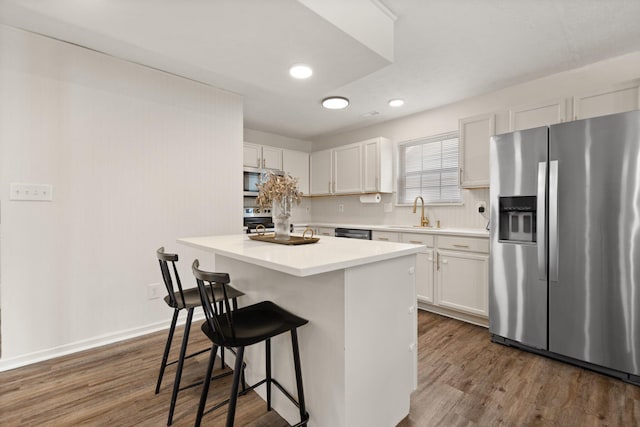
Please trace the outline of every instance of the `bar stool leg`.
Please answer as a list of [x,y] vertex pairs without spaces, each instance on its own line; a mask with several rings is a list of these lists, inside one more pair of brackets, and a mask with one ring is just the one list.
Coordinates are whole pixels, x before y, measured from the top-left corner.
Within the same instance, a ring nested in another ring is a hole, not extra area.
[[266,338],[265,343],[266,367],[266,381],[267,403],[267,411],[271,411],[272,407],[271,406],[271,386],[272,382],[271,367],[271,340]]
[[189,308],[187,317],[185,325],[184,334],[177,367],[176,376],[174,383],[172,395],[168,420],[168,425],[171,425],[179,388],[184,361],[185,358],[188,340],[192,319],[194,311],[194,308]]
[[244,347],[238,347],[237,350],[231,394],[228,409],[227,419],[226,423],[226,427],[233,427],[234,423],[235,413],[238,394],[239,383],[242,370],[243,359],[244,351]]
[[174,309],[174,312],[168,336],[163,356],[159,374],[155,391],[155,395],[159,393],[160,388],[167,362],[171,346],[176,324],[179,312],[179,310]]
[[200,426],[202,417],[203,416],[207,398],[210,384],[217,351],[219,346],[213,345],[211,351],[205,379],[203,385],[203,387],[199,404],[195,426],[198,427]]
[[296,382],[298,394],[298,400],[301,420],[304,420],[306,413],[305,401],[304,397],[301,367],[299,349],[297,334],[296,329],[291,329],[291,337],[294,356],[294,362],[296,377]]

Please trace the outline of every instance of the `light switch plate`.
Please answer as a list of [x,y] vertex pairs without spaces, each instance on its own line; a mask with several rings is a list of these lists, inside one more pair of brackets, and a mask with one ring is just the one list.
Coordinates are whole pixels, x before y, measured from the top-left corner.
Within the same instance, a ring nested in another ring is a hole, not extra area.
[[52,201],[52,185],[46,184],[34,184],[12,183],[10,185],[10,200],[19,201]]

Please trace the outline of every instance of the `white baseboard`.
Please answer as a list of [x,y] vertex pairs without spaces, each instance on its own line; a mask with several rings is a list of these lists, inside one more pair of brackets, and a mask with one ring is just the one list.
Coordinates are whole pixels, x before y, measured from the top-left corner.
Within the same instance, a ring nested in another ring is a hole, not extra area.
[[[170,319],[139,327],[133,328],[67,344],[22,355],[10,358],[0,359],[0,372],[6,371],[43,361],[70,354],[106,345],[156,332],[162,330],[168,329],[170,324]],[[199,321],[204,319],[204,313],[194,313],[193,321]],[[183,325],[186,319],[182,319],[178,321],[178,325]],[[159,348],[159,356],[163,349]]]
[[442,315],[456,319],[462,321],[484,327],[484,328],[488,328],[488,318],[471,314],[459,312],[454,310],[446,309],[448,308],[433,305],[419,301],[418,304],[418,308],[427,311],[437,314]]

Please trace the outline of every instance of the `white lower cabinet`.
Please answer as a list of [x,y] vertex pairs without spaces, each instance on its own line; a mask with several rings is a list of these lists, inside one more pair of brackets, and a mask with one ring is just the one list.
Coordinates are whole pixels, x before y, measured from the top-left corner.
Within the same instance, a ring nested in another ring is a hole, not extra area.
[[419,233],[400,233],[400,242],[426,245],[426,249],[417,254],[415,277],[417,299],[420,308],[440,314],[486,326],[488,322],[488,288],[489,242],[487,238],[450,236]]
[[435,240],[433,235],[414,233],[401,233],[400,241],[404,243],[421,244],[428,247],[417,255],[415,274],[415,279],[417,298],[418,302],[433,304],[434,302],[434,248],[433,250]]
[[395,232],[377,231],[373,230],[375,231],[372,231],[372,240],[379,241],[399,242],[400,240],[399,233]]
[[317,227],[315,231],[315,234],[319,236],[335,236],[335,229],[333,228],[321,227]]
[[436,286],[434,303],[440,306],[480,316],[488,316],[488,254],[485,254],[438,249],[437,256]]

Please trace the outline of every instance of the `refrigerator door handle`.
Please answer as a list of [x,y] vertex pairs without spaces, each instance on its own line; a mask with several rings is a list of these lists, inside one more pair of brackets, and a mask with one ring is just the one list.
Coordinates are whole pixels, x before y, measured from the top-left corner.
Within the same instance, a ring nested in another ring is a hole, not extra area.
[[550,161],[549,172],[549,229],[549,281],[558,281],[559,258],[558,223],[558,160]]
[[546,194],[547,172],[547,162],[539,162],[538,165],[537,202],[537,212],[536,231],[537,241],[538,275],[540,280],[547,281],[546,246]]

